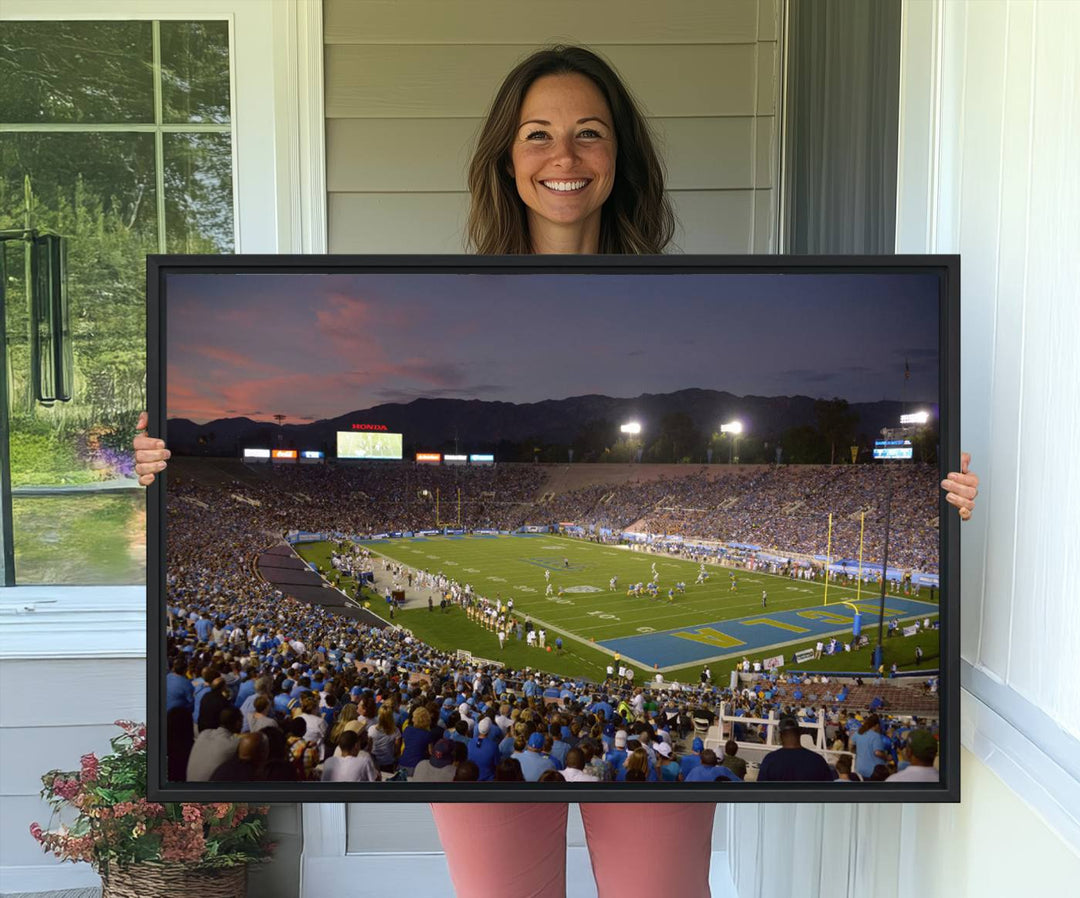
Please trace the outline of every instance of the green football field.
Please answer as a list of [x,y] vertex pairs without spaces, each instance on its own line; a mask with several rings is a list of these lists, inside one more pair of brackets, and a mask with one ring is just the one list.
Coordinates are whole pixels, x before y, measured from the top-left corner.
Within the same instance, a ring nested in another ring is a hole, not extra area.
[[[849,640],[856,607],[862,614],[863,629],[873,640],[877,624],[879,592],[828,585],[828,605],[822,583],[707,565],[709,580],[695,585],[700,566],[689,561],[553,535],[480,536],[472,535],[370,541],[370,550],[418,570],[443,573],[488,599],[513,597],[515,616],[529,615],[537,627],[545,627],[550,647],[560,635],[564,649],[562,657],[511,640],[501,653],[495,635],[467,618],[459,608],[445,615],[422,608],[398,612],[394,621],[444,651],[462,649],[515,666],[530,666],[561,674],[600,677],[615,652],[638,670],[637,682],[659,669],[667,680],[693,681],[706,662],[712,666],[714,679],[727,673],[741,657],[762,658],[813,646],[819,638]],[[886,615],[906,621],[937,616],[937,604],[920,597],[887,595]],[[869,651],[822,659],[831,669],[868,670]],[[661,598],[627,596],[629,584],[650,582],[655,563]],[[327,568],[329,547],[321,542],[296,547],[305,558]],[[886,664],[896,660],[901,667],[914,667],[914,661],[895,639],[886,642]],[[924,644],[924,667],[937,656],[936,646]],[[668,602],[667,590],[683,580],[687,588]],[[385,604],[373,600],[372,609],[385,616]],[[617,577],[617,589],[610,589],[611,577]]]

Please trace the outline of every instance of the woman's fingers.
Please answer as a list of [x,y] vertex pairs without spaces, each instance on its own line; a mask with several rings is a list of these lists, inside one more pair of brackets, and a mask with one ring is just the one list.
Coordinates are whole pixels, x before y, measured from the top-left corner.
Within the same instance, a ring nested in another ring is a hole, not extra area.
[[136,435],[133,440],[133,444],[135,464],[134,469],[140,485],[147,486],[154,482],[156,474],[166,467],[166,462],[171,456],[171,452],[167,449],[163,440],[148,436],[145,432],[148,426],[148,415],[144,410],[139,416],[136,426]]
[[946,492],[946,501],[957,507],[962,520],[966,520],[970,519],[974,505],[974,495],[970,498],[966,498],[954,492]]
[[956,495],[966,499],[974,499],[978,493],[978,477],[974,475],[966,475],[953,472],[949,474],[947,479],[940,483],[949,496]]
[[160,441],[154,441],[154,446],[139,446],[136,440],[135,451],[135,459],[137,464],[163,462],[170,458],[171,454],[169,450],[163,447]]

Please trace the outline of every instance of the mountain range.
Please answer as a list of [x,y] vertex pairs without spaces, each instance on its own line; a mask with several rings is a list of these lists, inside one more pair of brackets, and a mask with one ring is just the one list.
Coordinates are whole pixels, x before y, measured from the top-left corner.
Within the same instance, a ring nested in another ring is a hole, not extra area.
[[[522,404],[495,401],[421,398],[407,403],[384,404],[315,422],[300,424],[256,421],[246,417],[223,418],[200,424],[181,418],[168,419],[167,443],[178,454],[238,455],[244,447],[282,447],[325,450],[330,457],[336,445],[336,432],[354,430],[357,424],[404,435],[405,458],[415,451],[458,451],[462,453],[492,451],[499,444],[533,441],[544,444],[570,445],[586,428],[595,430],[601,421],[611,425],[613,442],[622,423],[640,421],[644,440],[657,433],[664,416],[684,413],[703,434],[715,433],[722,422],[740,420],[746,437],[774,441],[791,428],[818,424],[814,399],[805,395],[775,397],[739,396],[714,390],[687,389],[667,394],[646,394],[633,398],[587,395]],[[868,439],[887,426],[896,426],[904,410],[934,407],[933,403],[885,401],[852,404],[849,410],[859,417],[855,432]]]

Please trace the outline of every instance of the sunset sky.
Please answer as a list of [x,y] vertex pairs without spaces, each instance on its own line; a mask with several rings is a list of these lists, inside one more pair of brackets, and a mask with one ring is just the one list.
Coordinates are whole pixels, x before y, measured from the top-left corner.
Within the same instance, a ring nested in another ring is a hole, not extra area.
[[[266,420],[278,412],[296,424],[419,397],[497,400],[521,403],[595,393],[618,397],[700,388],[763,396],[798,394],[859,402],[883,399],[937,401],[938,310],[936,278],[928,275],[738,274],[689,275],[489,274],[180,274],[169,275],[167,291],[167,416],[203,422],[222,417],[244,416]],[[905,359],[910,363],[911,379],[904,384]]]

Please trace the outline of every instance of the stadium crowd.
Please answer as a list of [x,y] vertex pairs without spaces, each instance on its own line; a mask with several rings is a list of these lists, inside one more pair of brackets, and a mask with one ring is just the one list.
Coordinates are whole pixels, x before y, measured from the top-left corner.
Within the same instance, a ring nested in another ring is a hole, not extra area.
[[892,482],[890,566],[934,573],[938,571],[937,474],[933,466],[911,464],[888,469],[867,465],[807,466],[773,466],[711,478],[706,472],[617,486],[588,486],[558,496],[544,507],[551,519],[618,531],[631,526],[650,533],[755,545],[779,554],[824,555],[828,547],[829,513],[833,515],[832,558],[858,559],[860,539],[860,515],[865,512],[862,555],[867,562],[882,560],[884,524],[890,477]]
[[[784,692],[791,680],[772,674],[734,692],[706,682],[675,688],[661,683],[647,688],[546,678],[534,670],[464,664],[397,628],[368,626],[287,596],[258,578],[252,560],[289,529],[379,532],[430,523],[430,512],[414,506],[413,495],[430,488],[435,469],[392,477],[386,468],[337,470],[331,467],[273,471],[271,476],[217,485],[174,476],[169,483],[166,705],[169,780],[440,780],[733,782],[747,774],[734,741],[721,758],[697,740],[686,744],[697,718],[713,720],[722,701],[743,717],[767,716],[770,711],[792,718],[779,727],[784,748],[771,753],[781,759],[762,766],[757,778],[849,779],[848,772],[810,763],[797,744],[798,719],[809,723],[824,714],[830,739],[854,748],[856,774],[872,780],[929,763],[934,732],[870,714],[875,708],[848,709],[839,693],[818,694],[815,703]],[[485,510],[466,526],[493,526],[515,520],[540,482],[533,468],[524,465],[518,473],[454,475],[443,487],[463,483],[463,508]],[[761,726],[747,723],[734,735],[744,743],[761,740]],[[340,559],[352,567],[371,563],[361,553]]]
[[593,532],[634,530],[713,542],[753,545],[778,555],[824,556],[829,545],[829,514],[833,515],[831,554],[834,559],[858,559],[861,532],[865,562],[880,562],[883,551],[884,517],[892,481],[890,567],[934,573],[938,572],[937,473],[932,465],[762,466],[714,477],[702,468],[683,476],[585,486],[558,494],[544,493],[547,466],[524,464],[462,467],[379,463],[350,465],[277,466],[245,482],[253,501],[266,500],[281,523],[292,510],[281,507],[280,496],[291,498],[304,519],[289,529],[354,533],[401,532],[459,524],[471,528],[510,530],[523,526],[573,522]]

